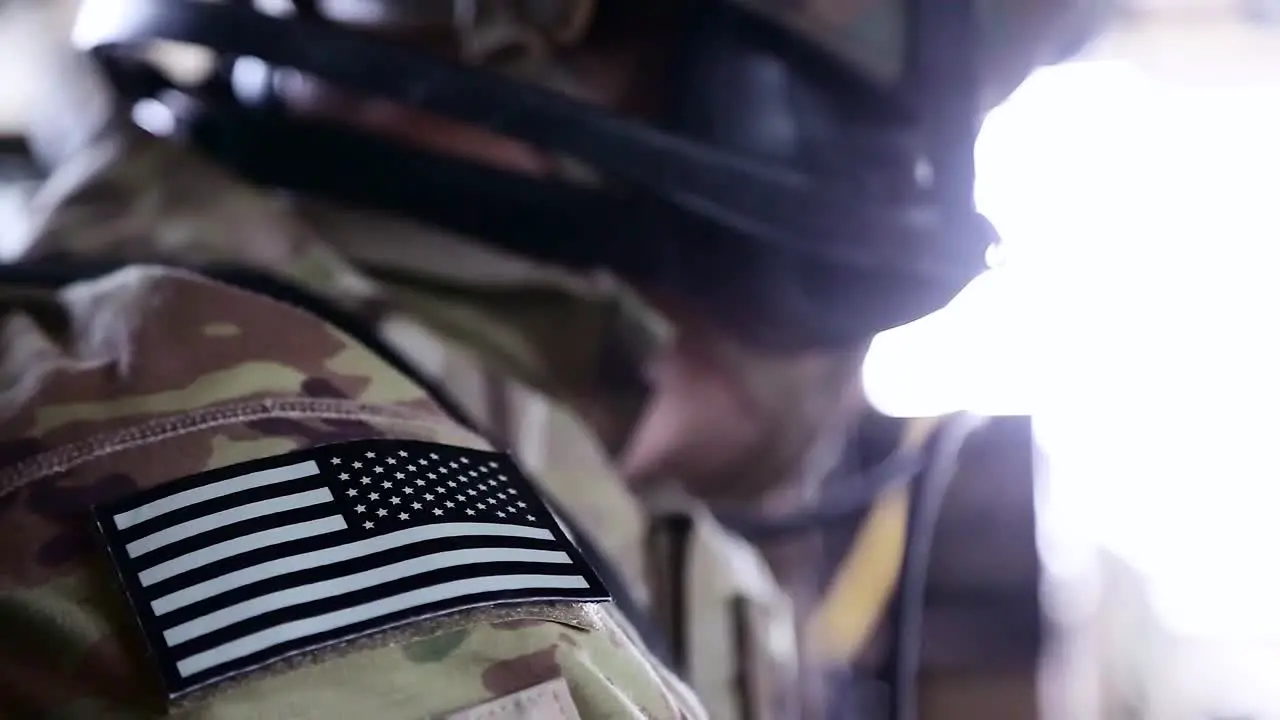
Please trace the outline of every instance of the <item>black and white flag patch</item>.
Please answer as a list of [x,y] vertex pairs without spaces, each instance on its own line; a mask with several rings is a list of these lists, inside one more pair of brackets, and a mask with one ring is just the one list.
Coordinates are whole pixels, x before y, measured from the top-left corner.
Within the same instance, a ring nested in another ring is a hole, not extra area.
[[367,440],[325,446],[197,474],[94,509],[94,518],[163,678],[171,702],[198,689],[297,654],[449,612],[498,603],[559,600],[608,601],[608,591],[512,461],[503,454],[417,441]]

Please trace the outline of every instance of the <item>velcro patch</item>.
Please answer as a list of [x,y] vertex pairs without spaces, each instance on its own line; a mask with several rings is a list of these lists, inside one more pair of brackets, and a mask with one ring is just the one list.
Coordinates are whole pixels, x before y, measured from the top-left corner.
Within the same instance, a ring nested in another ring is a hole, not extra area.
[[462,609],[502,603],[557,600],[608,601],[608,591],[507,455],[419,441],[371,440],[330,445],[223,468],[176,481],[94,509],[94,518],[173,703],[197,690],[296,655]]
[[448,716],[442,720],[581,720],[567,683],[562,677]]

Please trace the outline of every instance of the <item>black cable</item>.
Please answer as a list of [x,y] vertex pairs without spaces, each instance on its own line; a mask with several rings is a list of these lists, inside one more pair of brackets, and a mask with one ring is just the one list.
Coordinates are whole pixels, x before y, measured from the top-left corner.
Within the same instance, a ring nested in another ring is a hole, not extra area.
[[890,720],[916,720],[918,716],[918,682],[922,653],[925,604],[930,556],[938,520],[951,482],[955,475],[963,443],[975,425],[973,416],[961,416],[945,421],[928,446],[929,461],[919,482],[913,484],[908,524],[908,534],[894,621],[896,628],[892,667],[894,695],[890,708]]

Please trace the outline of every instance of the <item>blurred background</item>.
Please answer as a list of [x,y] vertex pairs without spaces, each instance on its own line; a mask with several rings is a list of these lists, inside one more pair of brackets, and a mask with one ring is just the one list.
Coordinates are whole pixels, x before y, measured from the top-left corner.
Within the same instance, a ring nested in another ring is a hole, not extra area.
[[[1280,715],[1280,478],[1273,456],[1280,396],[1280,334],[1273,329],[1280,309],[1280,205],[1280,0],[1118,0],[1107,9],[1116,21],[1077,61],[1042,71],[989,118],[978,149],[979,203],[1005,239],[992,258],[997,267],[974,283],[946,310],[879,337],[866,363],[866,387],[874,404],[885,414],[908,418],[961,409],[1001,416],[970,447],[943,517],[931,577],[923,713],[926,718],[1096,720],[1266,720]],[[19,201],[39,176],[20,139],[32,100],[42,91],[41,59],[69,32],[72,2],[0,2],[0,208]],[[1019,621],[1026,614],[1047,619],[1039,631]],[[990,551],[1025,546],[1031,559]]]
[[1274,452],[1280,384],[1280,336],[1277,332],[1280,211],[1275,201],[1280,160],[1280,3],[1227,0],[1136,0],[1119,9],[1121,20],[1076,62],[1042,71],[988,119],[978,151],[979,203],[1006,240],[995,269],[974,283],[946,311],[881,336],[867,364],[868,389],[880,409],[894,415],[921,415],[956,408],[1032,417],[1039,456],[1036,493],[1044,610],[1051,622],[1041,680],[1044,716],[1074,720],[1136,718],[1195,720],[1280,718],[1280,489]]

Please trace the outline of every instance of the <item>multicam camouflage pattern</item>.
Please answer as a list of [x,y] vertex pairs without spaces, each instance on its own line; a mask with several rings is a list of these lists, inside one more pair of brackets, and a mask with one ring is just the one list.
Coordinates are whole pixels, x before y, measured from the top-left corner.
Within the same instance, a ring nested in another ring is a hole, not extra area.
[[[298,309],[177,270],[135,266],[49,294],[8,297],[0,339],[0,438],[0,548],[0,707],[7,717],[132,718],[164,715],[157,687],[136,642],[128,610],[106,573],[86,516],[88,506],[201,471],[325,443],[376,437],[402,437],[487,448],[487,442],[453,422],[422,390],[360,345]],[[473,611],[293,670],[260,676],[176,713],[176,717],[432,718],[563,676],[583,718],[701,718],[701,709],[631,638],[627,629],[609,611],[593,612],[571,603]]]
[[[622,436],[644,398],[639,365],[663,335],[648,313],[608,281],[577,278],[487,253],[457,240],[380,219],[288,207],[241,185],[181,149],[126,130],[110,134],[62,167],[37,195],[14,243],[26,259],[56,254],[128,262],[163,260],[191,265],[238,263],[286,279],[365,317],[424,374],[435,379],[485,427],[510,444],[526,466],[613,563],[641,602],[648,601],[655,575],[670,573],[645,553],[650,529],[648,514],[626,488],[611,457],[608,436]],[[350,438],[341,429],[364,418],[308,417],[306,408],[342,395],[322,371],[324,351],[303,341],[309,332],[325,337],[331,332],[297,316],[290,323],[254,324],[253,342],[276,343],[291,334],[291,352],[308,359],[319,378],[288,368],[301,361],[239,365],[204,356],[212,365],[174,363],[162,376],[195,394],[170,393],[145,401],[122,396],[110,385],[65,386],[79,400],[61,413],[98,432],[120,429],[114,421],[153,407],[202,424],[204,402],[227,402],[223,394],[278,392],[279,400],[253,412],[252,425],[313,434],[312,444]],[[711,699],[713,716],[730,718],[746,712],[738,697],[735,614],[746,608],[750,647],[786,669],[796,653],[785,641],[794,625],[790,605],[755,552],[740,541],[727,541],[706,513],[697,513],[691,551],[737,573],[719,574],[686,611],[699,619],[696,662],[696,692]],[[422,282],[387,290],[362,274],[330,247],[357,245],[359,236],[400,240],[404,247],[425,246],[441,271],[420,267]],[[71,361],[60,354],[66,340],[7,343],[6,387],[31,387],[51,363],[96,365],[91,355]],[[370,388],[399,388],[364,399],[377,415],[400,406],[403,379],[384,367],[366,371]],[[155,321],[142,313],[162,296],[153,292],[124,293],[111,314],[125,324]],[[250,433],[246,453],[219,460],[220,465],[298,446]],[[166,336],[178,323],[175,315],[149,332],[185,345],[199,339],[194,320],[182,331]],[[119,336],[101,341],[135,369],[143,351]],[[51,412],[48,398],[13,396],[9,413],[23,407],[43,418]],[[208,333],[248,338],[235,318],[209,325]],[[760,689],[760,703],[787,705],[787,688]],[[38,436],[24,455],[61,446],[61,438]],[[171,479],[187,474],[192,468],[175,466],[155,471]],[[77,307],[108,307],[105,299],[79,301]],[[461,432],[433,409],[434,423]],[[609,676],[628,694],[626,678]],[[411,391],[415,403],[427,403],[419,390]],[[33,330],[29,320],[12,321]],[[226,300],[206,298],[230,309]]]

